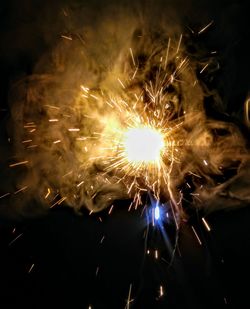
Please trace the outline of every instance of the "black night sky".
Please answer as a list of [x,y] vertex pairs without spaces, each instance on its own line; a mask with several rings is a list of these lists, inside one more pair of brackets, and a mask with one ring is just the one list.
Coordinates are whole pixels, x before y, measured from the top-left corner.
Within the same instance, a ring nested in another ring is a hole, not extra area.
[[[0,308],[98,308],[139,308],[193,308],[247,308],[249,303],[250,217],[250,209],[245,205],[237,209],[217,210],[206,217],[212,231],[207,231],[201,221],[203,214],[198,211],[191,211],[189,224],[184,224],[180,230],[178,247],[171,265],[169,267],[169,255],[161,239],[157,238],[151,227],[148,232],[148,247],[154,249],[155,239],[162,251],[161,257],[156,261],[153,253],[145,254],[145,234],[147,223],[141,208],[128,212],[128,205],[123,201],[117,201],[110,216],[107,209],[99,213],[89,215],[87,211],[77,214],[65,204],[54,208],[42,215],[36,216],[13,216],[7,212],[0,211]],[[212,83],[223,99],[225,111],[207,110],[215,118],[236,122],[247,139],[249,131],[244,124],[244,102],[250,89],[249,73],[250,69],[250,55],[249,11],[247,1],[199,1],[191,0],[184,4],[184,1],[171,1],[173,8],[179,12],[182,24],[192,28],[204,26],[213,20],[213,26],[199,41],[203,49],[219,51],[220,69]],[[32,74],[35,65],[40,57],[52,48],[56,38],[60,33],[61,24],[56,19],[57,13],[62,7],[71,5],[71,1],[9,0],[0,3],[0,99],[1,103],[0,169],[5,163],[9,155],[7,125],[9,117],[9,92],[12,84],[25,76]],[[94,1],[90,4],[86,1],[74,1],[73,9],[83,5],[98,9],[99,3],[108,1]],[[166,224],[164,228],[172,245],[176,237],[171,224]],[[0,196],[4,195],[1,185],[5,183],[5,174],[0,173]],[[198,231],[202,245],[199,244],[192,230],[191,225]],[[159,297],[159,286],[163,285],[164,295]],[[131,303],[126,304],[131,286]],[[159,1],[159,6],[170,1]],[[0,207],[5,204],[2,198]]]

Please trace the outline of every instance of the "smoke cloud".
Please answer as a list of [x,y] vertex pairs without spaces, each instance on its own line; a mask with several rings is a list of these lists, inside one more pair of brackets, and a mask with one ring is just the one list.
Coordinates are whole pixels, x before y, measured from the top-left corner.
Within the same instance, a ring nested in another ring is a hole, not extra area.
[[[161,2],[136,2],[132,5],[125,1],[115,4],[110,1],[104,5],[95,2],[91,5],[75,3],[64,7],[54,4],[58,11],[57,18],[52,23],[52,16],[46,11],[44,22],[40,19],[43,39],[50,46],[37,61],[30,73],[12,83],[8,98],[10,110],[10,118],[6,125],[9,138],[9,153],[5,153],[1,177],[6,180],[1,184],[0,198],[1,214],[5,216],[33,216],[64,203],[78,211],[83,207],[95,212],[106,208],[116,201],[122,199],[131,199],[126,183],[117,181],[119,175],[113,171],[106,173],[105,168],[105,160],[99,158],[109,154],[109,150],[102,148],[102,138],[95,138],[96,133],[109,133],[110,127],[119,124],[124,117],[108,107],[105,98],[119,97],[130,104],[134,103],[132,96],[142,93],[143,104],[150,105],[145,83],[157,84],[157,70],[168,52],[168,61],[159,78],[166,74],[170,76],[178,69],[179,59],[188,59],[187,63],[174,80],[166,87],[164,99],[160,104],[164,105],[166,119],[173,124],[182,123],[175,136],[176,148],[180,153],[173,167],[170,177],[170,186],[176,200],[183,199],[188,201],[188,207],[203,208],[206,213],[217,209],[247,205],[250,199],[248,174],[249,168],[249,155],[246,138],[238,126],[230,120],[218,120],[207,112],[207,99],[209,98],[214,110],[224,113],[223,101],[215,87],[211,89],[206,83],[218,68],[217,58],[209,50],[206,55],[196,42],[199,38],[198,32],[203,28],[188,29],[172,3],[165,5]],[[166,188],[162,188],[164,198],[169,199],[169,193]],[[54,25],[54,30],[49,29],[47,25]],[[20,49],[24,48],[22,44],[19,37]],[[122,87],[119,81],[126,84]],[[29,28],[30,33],[36,32]],[[135,66],[137,70],[134,78]]]

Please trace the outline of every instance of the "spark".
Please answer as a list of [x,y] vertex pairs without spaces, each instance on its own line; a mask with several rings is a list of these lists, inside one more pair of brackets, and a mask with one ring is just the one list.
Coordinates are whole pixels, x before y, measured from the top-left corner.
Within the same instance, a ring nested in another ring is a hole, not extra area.
[[211,229],[204,217],[202,217],[202,220],[205,226],[208,231],[211,231]]
[[203,73],[208,66],[209,64],[208,63],[201,69],[200,74]]
[[48,191],[44,198],[47,199],[51,192],[50,188],[48,188]]
[[212,21],[202,28],[198,33],[198,35],[199,35],[208,29],[214,22],[213,19]]
[[24,234],[22,233],[20,234],[9,243],[9,247],[10,246],[16,241]]
[[29,186],[25,186],[23,187],[18,190],[13,193],[16,194],[20,192],[25,191],[28,187]]
[[177,48],[176,53],[177,54],[178,54],[181,44],[182,39],[182,35],[181,33],[180,37]]
[[70,37],[65,35],[61,35],[61,37],[67,40],[68,40],[72,41],[72,37]]
[[129,309],[130,307],[130,303],[134,302],[133,301],[133,299],[131,299],[131,296],[132,284],[130,284],[129,289],[129,291],[127,300],[126,304],[125,309]]
[[33,269],[35,264],[32,264],[28,271],[28,273],[31,273],[32,269]]
[[6,193],[0,196],[0,200],[1,199],[9,195],[10,195],[9,191],[8,193]]
[[67,199],[67,197],[63,197],[50,206],[50,208],[52,208],[56,206],[56,205],[60,205],[61,203]]
[[22,143],[27,143],[32,142],[32,139],[28,139],[30,140],[23,140]]
[[125,88],[125,87],[121,80],[119,78],[117,79],[120,84],[124,90]]
[[158,250],[155,250],[155,259],[158,259],[159,254],[158,256]]
[[206,160],[203,160],[204,163],[207,167],[208,165],[208,164]]
[[158,296],[162,297],[164,294],[163,287],[164,286],[160,285],[160,294],[159,292],[160,295]]
[[83,183],[84,185],[84,181],[82,181],[76,185],[78,186],[76,187],[80,187]]
[[100,244],[102,244],[105,238],[105,236],[103,236],[100,241]]
[[99,266],[98,268],[97,266],[95,275],[97,276],[99,272]]
[[113,209],[114,205],[112,205],[109,210],[108,214],[110,215]]
[[27,164],[29,161],[26,160],[26,161],[17,162],[9,165],[9,167],[14,167]]
[[250,98],[248,98],[245,102],[245,107],[244,105],[245,109],[244,107],[245,113],[245,119],[247,126],[250,126],[250,111],[249,113],[250,109],[249,110],[250,102]]
[[191,227],[197,239],[199,244],[202,245],[202,243],[196,231],[192,225]]
[[133,65],[136,66],[135,61],[133,54],[132,48],[129,48],[131,57],[132,59]]
[[69,128],[68,131],[71,132],[77,132],[81,130],[78,128]]

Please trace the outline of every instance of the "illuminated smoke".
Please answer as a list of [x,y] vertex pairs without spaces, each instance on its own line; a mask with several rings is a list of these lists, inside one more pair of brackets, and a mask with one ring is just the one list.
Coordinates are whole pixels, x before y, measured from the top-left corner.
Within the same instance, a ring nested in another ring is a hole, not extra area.
[[[65,203],[78,210],[84,207],[95,212],[110,206],[115,201],[121,199],[133,199],[133,195],[144,189],[153,188],[155,175],[149,174],[149,181],[144,179],[137,173],[127,173],[116,168],[109,168],[110,164],[114,164],[114,143],[127,122],[128,118],[125,112],[135,110],[135,118],[143,109],[145,122],[161,124],[165,131],[172,131],[166,143],[171,150],[167,155],[164,161],[165,180],[158,182],[155,196],[165,201],[171,199],[178,211],[182,212],[181,201],[186,187],[190,187],[190,203],[196,207],[206,207],[207,211],[221,207],[234,206],[249,200],[246,166],[248,158],[245,141],[239,129],[233,124],[207,119],[204,107],[204,99],[209,93],[199,80],[198,69],[200,63],[189,56],[185,48],[187,38],[177,21],[173,22],[173,13],[169,14],[169,20],[163,12],[156,20],[155,15],[148,10],[133,10],[128,8],[110,6],[95,23],[88,21],[92,13],[82,10],[75,12],[64,11],[66,23],[75,20],[77,25],[62,33],[51,53],[41,58],[37,65],[33,74],[13,85],[9,97],[12,107],[9,133],[13,144],[13,155],[6,164],[10,181],[4,185],[0,202],[7,207],[2,207],[2,211],[29,214],[40,212],[40,205],[46,209]],[[204,64],[199,73],[204,73],[209,67],[209,61]],[[80,24],[78,18],[87,14],[88,18]],[[131,140],[127,135],[127,144]],[[113,146],[109,150],[109,142]],[[139,195],[136,202],[140,203]]]

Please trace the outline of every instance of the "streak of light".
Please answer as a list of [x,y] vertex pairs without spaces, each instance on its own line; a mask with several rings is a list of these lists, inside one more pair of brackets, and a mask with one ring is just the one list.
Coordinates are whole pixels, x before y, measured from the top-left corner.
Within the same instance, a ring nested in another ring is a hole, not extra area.
[[9,165],[9,167],[14,167],[27,164],[29,161],[26,160],[26,161],[17,162]]
[[110,215],[113,209],[114,205],[112,205],[109,210],[108,214]]
[[99,266],[98,268],[97,266],[95,275],[97,276],[99,272]]
[[136,66],[135,61],[133,54],[132,48],[129,48],[131,57],[132,59],[133,65]]
[[133,302],[133,298],[132,300],[131,297],[132,284],[130,284],[129,289],[129,291],[127,300],[126,304],[125,309],[129,309],[130,308],[130,304]]
[[100,243],[101,244],[102,244],[105,238],[105,235],[101,238]]
[[49,207],[52,208],[56,206],[56,205],[60,205],[63,201],[65,201],[67,197],[62,197],[61,199],[57,201]]
[[190,171],[189,172],[189,173],[199,178],[203,178],[201,176]]
[[193,226],[191,226],[192,230],[193,230],[194,234],[195,235],[197,239],[199,244],[202,245],[202,243],[196,231]]
[[27,149],[29,149],[38,147],[38,145],[31,145],[26,148]]
[[23,187],[18,190],[13,193],[16,194],[25,190],[29,187],[27,186],[25,186]]
[[24,234],[22,233],[20,234],[9,243],[9,247],[10,246],[16,241]]
[[200,74],[203,73],[208,66],[209,64],[208,63],[201,69]]
[[161,298],[164,294],[163,287],[164,286],[160,285],[160,296]]
[[158,254],[158,250],[155,250],[155,259],[158,259],[159,255]]
[[50,188],[48,188],[48,191],[44,198],[47,199],[51,192]]
[[177,48],[176,53],[177,54],[178,54],[181,44],[182,39],[182,35],[181,33],[180,37]]
[[250,98],[248,98],[245,102],[245,108],[244,106],[245,114],[245,118],[247,126],[250,126],[250,108],[249,110],[250,104]]
[[212,21],[202,28],[198,33],[198,35],[199,35],[208,29],[214,22],[213,19]]
[[74,172],[72,171],[71,171],[67,173],[62,176],[63,178],[68,176],[72,174]]
[[97,100],[99,100],[98,97],[92,94],[90,94],[91,97]]
[[8,193],[6,193],[1,196],[0,195],[0,199],[1,199],[9,195],[10,195],[9,191]]
[[34,267],[35,264],[33,263],[30,268],[29,267],[28,273],[30,273]]
[[72,38],[70,37],[65,35],[61,35],[62,38],[72,41]]
[[204,163],[207,167],[208,165],[208,164],[206,160],[203,160]]
[[125,87],[121,80],[119,78],[117,79],[120,84],[124,90],[125,88]]
[[76,185],[78,186],[76,187],[80,187],[83,183],[84,185],[84,181],[82,181]]
[[77,132],[81,130],[78,128],[69,128],[68,131],[71,132]]
[[204,217],[202,217],[202,220],[205,226],[208,231],[211,231],[211,229]]

